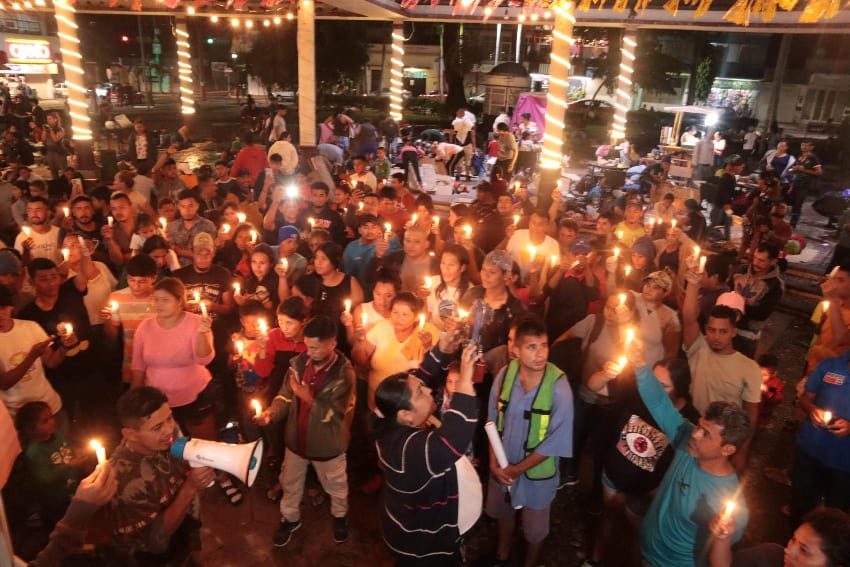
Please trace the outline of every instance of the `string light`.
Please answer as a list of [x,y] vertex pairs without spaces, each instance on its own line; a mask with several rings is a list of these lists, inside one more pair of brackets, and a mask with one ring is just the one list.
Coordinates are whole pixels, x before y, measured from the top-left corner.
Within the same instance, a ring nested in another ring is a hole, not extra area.
[[279,16],[275,16],[277,17],[274,17],[273,22],[275,25],[280,25],[282,20],[281,19]]
[[189,35],[186,29],[185,21],[178,21],[175,30],[177,37],[178,71],[178,75],[180,91],[181,111],[182,114],[195,114],[194,92],[192,86],[192,76],[191,57],[189,41]]
[[[90,119],[88,115],[88,106],[85,99],[86,90],[83,86],[83,79],[84,73],[81,67],[81,55],[79,51],[80,42],[77,36],[78,27],[74,20],[75,8],[64,0],[54,0],[54,14],[57,26],[57,35],[60,40],[60,52],[62,56],[66,84],[69,90],[68,94],[69,114],[71,119],[72,139],[83,141],[92,139]],[[13,9],[21,9],[17,3],[12,3]]]
[[403,72],[404,66],[403,59],[405,52],[403,45],[404,41],[403,30],[403,23],[394,21],[392,35],[392,47],[390,77],[390,115],[394,120],[399,121],[402,119],[403,91]]
[[231,21],[231,26],[234,27],[239,27],[240,23],[239,19],[237,18],[232,18]]
[[210,20],[212,24],[213,23],[218,23],[219,19],[219,17],[217,16],[211,16]]
[[287,20],[291,20],[290,21],[294,19],[294,15],[292,12],[288,12],[286,15]]
[[193,6],[189,6],[187,9],[187,14],[192,15],[196,14],[195,13],[195,9]]
[[245,25],[246,28],[252,28],[253,26],[253,21],[251,20],[246,20]]
[[626,135],[627,114],[631,108],[632,97],[631,93],[633,70],[632,66],[635,59],[635,51],[637,43],[637,34],[635,29],[627,29],[624,33],[621,51],[621,61],[617,87],[615,93],[615,111],[611,134],[613,142],[624,139]]
[[266,19],[263,22],[264,27],[269,27],[271,24],[270,20]]

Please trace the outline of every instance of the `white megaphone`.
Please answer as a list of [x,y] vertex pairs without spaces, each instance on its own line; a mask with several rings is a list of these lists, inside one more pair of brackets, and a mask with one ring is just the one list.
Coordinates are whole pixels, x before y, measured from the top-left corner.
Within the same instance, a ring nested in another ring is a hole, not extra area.
[[205,466],[229,473],[251,488],[259,472],[263,449],[263,440],[259,439],[253,443],[239,444],[234,444],[181,437],[177,437],[170,448],[170,453],[175,457],[188,461],[191,466],[198,467]]

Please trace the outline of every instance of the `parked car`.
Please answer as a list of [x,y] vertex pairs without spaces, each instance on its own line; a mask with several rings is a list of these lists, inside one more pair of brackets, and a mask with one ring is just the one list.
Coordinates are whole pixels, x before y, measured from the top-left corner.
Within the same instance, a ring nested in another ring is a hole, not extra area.
[[53,97],[57,99],[60,98],[67,98],[69,93],[68,92],[69,90],[65,82],[54,83],[53,93]]
[[277,102],[283,103],[294,104],[296,101],[297,95],[297,91],[293,89],[288,89],[281,87],[272,90],[271,95]]
[[485,100],[485,94],[487,93],[479,93],[481,94],[473,95],[468,97],[468,102],[473,103],[483,104]]
[[614,115],[615,107],[606,101],[592,99],[584,99],[567,104],[566,118],[583,122],[588,122],[586,121],[605,123]]

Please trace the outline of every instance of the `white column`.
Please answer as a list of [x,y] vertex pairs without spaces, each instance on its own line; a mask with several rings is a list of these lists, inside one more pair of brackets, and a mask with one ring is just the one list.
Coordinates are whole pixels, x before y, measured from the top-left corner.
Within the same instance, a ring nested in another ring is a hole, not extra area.
[[[562,159],[565,125],[564,121],[567,104],[568,80],[570,69],[570,61],[571,47],[573,43],[572,32],[575,19],[573,15],[574,7],[573,2],[567,2],[562,6],[554,8],[554,25],[551,51],[549,84],[543,146],[541,160],[541,167],[545,170],[553,170],[557,176],[555,182],[559,176]],[[549,176],[554,175],[550,171]]]
[[404,41],[404,36],[403,21],[393,21],[392,30],[392,45],[390,79],[390,98],[389,109],[390,117],[397,121],[402,120],[403,100],[403,74],[404,64],[403,59],[405,52],[403,47]]
[[65,81],[68,88],[68,102],[70,109],[72,136],[73,140],[92,140],[92,133],[86,98],[86,91],[83,81],[84,72],[81,66],[81,56],[79,50],[78,27],[75,21],[75,9],[64,0],[55,0],[53,4],[62,58]]
[[315,65],[315,35],[314,4],[313,0],[301,0],[298,7],[297,25],[298,72],[299,98],[298,102],[299,118],[299,141],[301,147],[316,147],[316,88]]
[[498,23],[496,26],[496,47],[494,59],[494,67],[499,64],[500,50],[501,35],[502,29],[502,24]]
[[195,105],[191,62],[192,62],[188,31],[187,30],[185,18],[177,18],[175,27],[177,50],[177,58],[181,108],[181,113],[187,115],[195,113]]
[[637,29],[629,28],[624,31],[622,40],[620,69],[618,79],[618,84],[615,95],[615,111],[613,119],[611,136],[614,141],[624,139],[626,135],[627,112],[631,110],[634,64],[637,41]]
[[520,59],[521,45],[522,28],[523,28],[522,24],[518,24],[517,27],[516,37],[515,56],[515,63],[521,63]]

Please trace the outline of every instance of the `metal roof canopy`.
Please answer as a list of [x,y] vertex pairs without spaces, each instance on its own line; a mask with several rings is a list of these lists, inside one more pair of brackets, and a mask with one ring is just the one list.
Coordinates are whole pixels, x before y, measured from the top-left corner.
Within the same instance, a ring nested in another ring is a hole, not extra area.
[[[801,8],[789,12],[778,10],[770,24],[754,17],[749,26],[736,25],[722,18],[731,5],[729,1],[715,0],[710,10],[698,20],[692,17],[694,9],[683,5],[675,16],[661,7],[649,8],[642,12],[629,11],[617,12],[610,8],[599,9],[594,7],[587,11],[575,10],[576,26],[616,28],[636,27],[641,28],[752,33],[836,34],[845,33],[850,22],[850,10],[839,11],[833,18],[815,23],[799,23]],[[486,21],[480,7],[472,14],[454,12],[454,7],[443,4],[433,6],[424,2],[413,9],[403,9],[394,0],[322,0],[316,4],[316,19],[333,20],[341,19],[375,21],[407,20],[425,22],[454,22],[490,24],[552,25],[552,20],[521,21],[522,8],[517,7],[498,7]],[[249,0],[244,10],[227,9],[223,3],[212,3],[197,9],[194,14],[188,14],[182,5],[174,10],[164,9],[163,4],[156,0],[144,0],[140,11],[110,6],[110,0],[79,0],[74,6],[76,12],[86,14],[179,16],[189,19],[217,16],[221,18],[260,19],[287,15],[293,4],[283,3],[267,8],[255,0]],[[36,8],[27,11],[53,11],[49,8]]]

